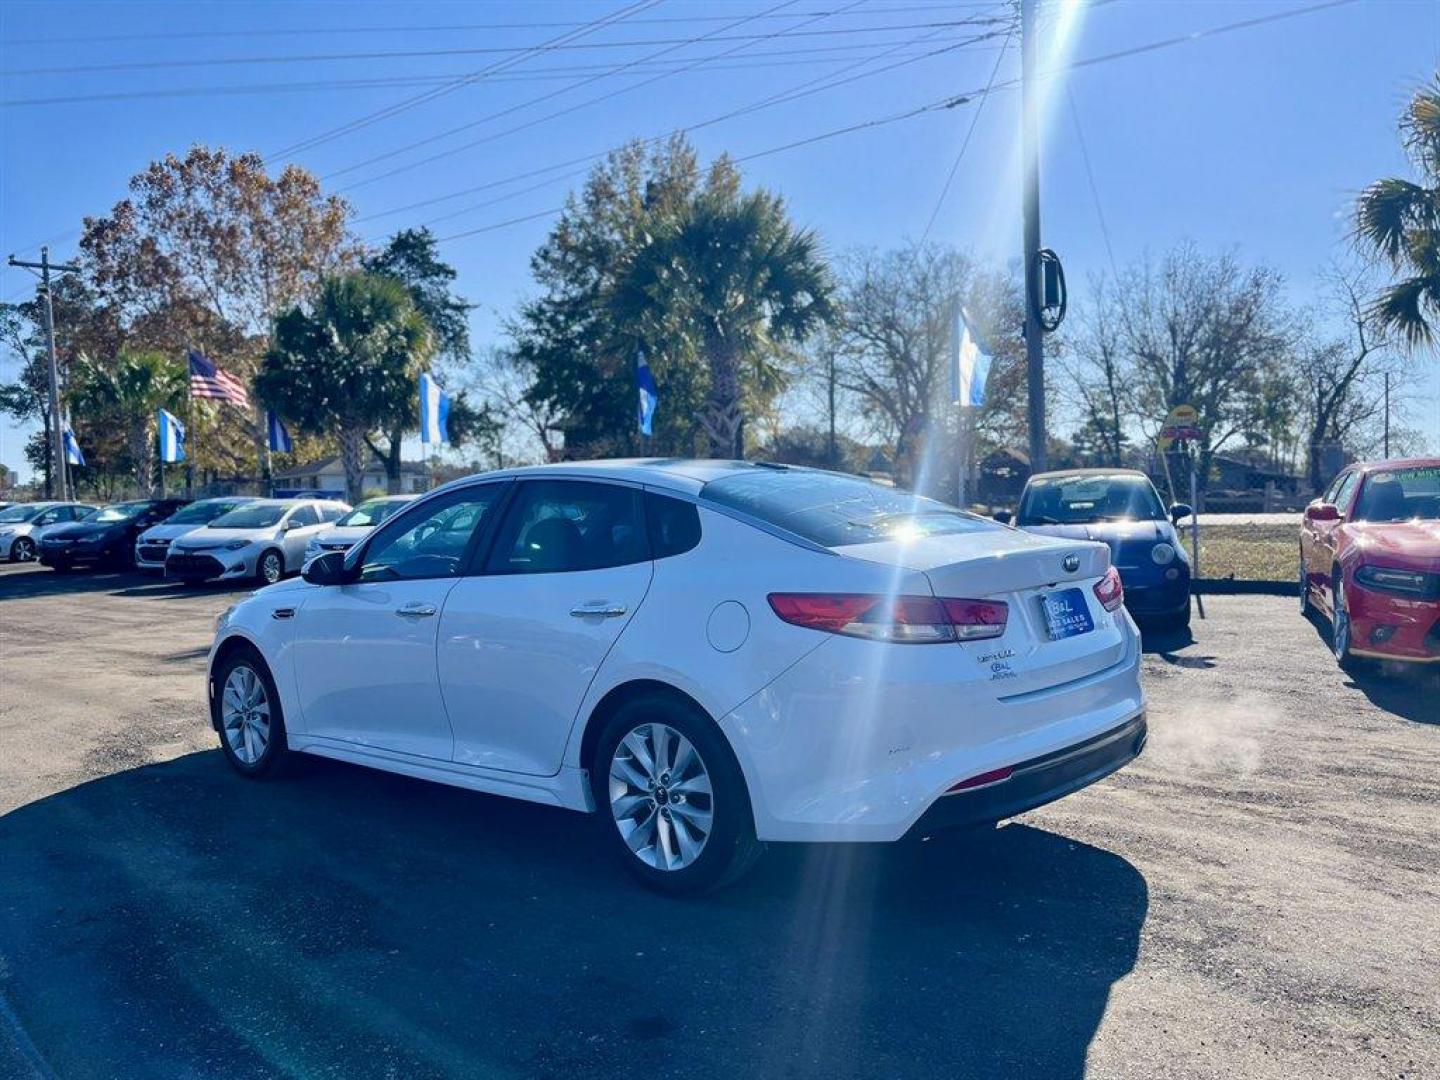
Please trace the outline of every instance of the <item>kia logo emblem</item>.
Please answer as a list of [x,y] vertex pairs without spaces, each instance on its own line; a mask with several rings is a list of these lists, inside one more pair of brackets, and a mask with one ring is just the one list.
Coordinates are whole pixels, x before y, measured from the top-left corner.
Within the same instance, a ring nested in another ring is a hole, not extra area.
[[1062,561],[1062,567],[1068,573],[1074,573],[1080,568],[1080,555],[1071,553],[1065,556]]

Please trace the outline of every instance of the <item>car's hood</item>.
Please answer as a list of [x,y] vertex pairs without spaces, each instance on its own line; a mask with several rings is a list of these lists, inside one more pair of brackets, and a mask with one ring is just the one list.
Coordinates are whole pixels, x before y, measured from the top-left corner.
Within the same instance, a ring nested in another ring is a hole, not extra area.
[[1345,526],[1355,545],[1363,554],[1381,557],[1387,565],[1410,566],[1432,572],[1440,571],[1440,520],[1412,520],[1403,522],[1357,522]]
[[346,526],[332,528],[319,533],[314,539],[323,545],[343,544],[352,545],[366,537],[374,526]]
[[170,524],[163,523],[152,527],[142,532],[140,541],[171,540],[203,528],[203,525],[194,523]]
[[101,523],[85,522],[74,522],[57,525],[45,530],[45,539],[50,540],[60,539],[73,540],[92,538],[118,531],[123,531],[129,522],[123,521]]
[[31,522],[0,523],[0,535],[6,535],[21,536],[30,535],[38,529],[44,531],[58,526],[41,527],[35,525]]
[[1021,527],[1027,532],[1070,539],[1086,539],[1109,543],[1116,541],[1146,540],[1153,543],[1162,540],[1174,542],[1174,527],[1167,521],[1143,520],[1057,525],[1026,525]]
[[219,528],[203,527],[175,542],[174,547],[185,551],[198,551],[222,547],[236,540],[255,542],[274,539],[278,531],[273,527],[249,529],[245,528]]

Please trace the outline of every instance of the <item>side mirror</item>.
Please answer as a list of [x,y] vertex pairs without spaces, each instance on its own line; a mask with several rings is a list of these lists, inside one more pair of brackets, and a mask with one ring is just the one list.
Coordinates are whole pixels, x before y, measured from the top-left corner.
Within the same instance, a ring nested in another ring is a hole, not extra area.
[[319,586],[329,586],[345,584],[347,580],[345,565],[345,553],[337,551],[323,553],[310,560],[302,569],[302,578],[309,583]]
[[1172,505],[1170,512],[1171,519],[1173,524],[1178,524],[1181,520],[1193,516],[1194,510],[1189,504],[1177,503]]
[[1306,507],[1305,516],[1306,520],[1313,522],[1325,522],[1338,521],[1341,517],[1338,507],[1332,504],[1317,501]]
[[992,516],[994,520],[1002,524],[1008,525],[1012,524],[1014,517],[1010,511],[1004,510],[994,512]]

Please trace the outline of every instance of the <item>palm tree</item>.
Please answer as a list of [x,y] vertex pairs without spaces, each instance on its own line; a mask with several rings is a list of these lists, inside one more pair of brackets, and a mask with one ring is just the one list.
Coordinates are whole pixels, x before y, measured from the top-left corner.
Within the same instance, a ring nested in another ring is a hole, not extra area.
[[776,362],[786,347],[798,344],[833,317],[831,280],[813,232],[797,229],[789,219],[782,199],[762,190],[743,196],[731,187],[717,187],[700,194],[656,234],[640,244],[611,299],[621,322],[641,327],[645,338],[695,350],[705,361],[709,378],[708,392],[698,418],[706,434],[711,457],[743,457],[744,401],[747,389],[762,398],[772,396],[782,385],[783,374]]
[[161,408],[176,410],[182,407],[187,391],[187,373],[183,364],[158,352],[134,352],[122,350],[112,362],[103,365],[87,356],[80,357],[71,398],[73,405],[92,427],[102,423],[114,423],[123,431],[127,452],[133,464],[137,486],[142,495],[149,495],[154,485],[153,467],[157,457],[155,437],[157,411]]
[[1419,183],[1399,178],[1380,179],[1367,187],[1359,197],[1356,210],[1357,235],[1390,264],[1399,279],[1380,293],[1373,310],[1381,326],[1396,329],[1412,347],[1433,344],[1440,312],[1440,74],[1432,83],[1416,92],[1399,123],[1403,144],[1420,177]]
[[361,501],[367,437],[375,431],[413,428],[418,420],[417,380],[433,350],[430,328],[405,286],[392,278],[359,272],[325,278],[309,310],[297,306],[277,319],[271,348],[256,379],[259,399],[292,420],[307,434],[338,437],[350,502]]

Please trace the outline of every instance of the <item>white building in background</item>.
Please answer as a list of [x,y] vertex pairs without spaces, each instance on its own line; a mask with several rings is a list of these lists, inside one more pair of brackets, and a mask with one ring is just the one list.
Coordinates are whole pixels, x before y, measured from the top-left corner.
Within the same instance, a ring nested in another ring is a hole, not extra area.
[[[276,472],[272,476],[272,489],[277,492],[292,491],[344,493],[346,488],[344,467],[338,454]],[[416,462],[402,462],[400,472],[400,494],[414,494],[424,492],[431,486],[429,471],[424,464]],[[372,456],[363,474],[362,491],[366,494],[386,494],[388,482],[384,465]]]

